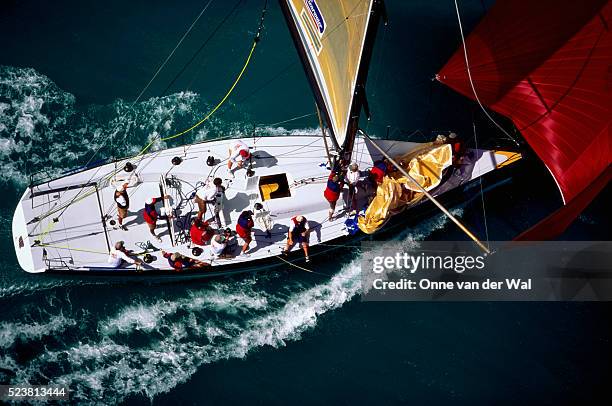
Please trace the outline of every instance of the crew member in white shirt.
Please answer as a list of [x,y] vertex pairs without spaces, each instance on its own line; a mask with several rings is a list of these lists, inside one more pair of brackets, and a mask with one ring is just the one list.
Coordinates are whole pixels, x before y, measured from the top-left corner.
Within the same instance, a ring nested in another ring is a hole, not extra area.
[[110,251],[108,261],[111,267],[115,268],[119,268],[126,264],[136,264],[138,269],[142,262],[138,259],[131,258],[129,255],[133,252],[128,250],[124,247],[124,241],[119,241],[115,243],[115,245]]

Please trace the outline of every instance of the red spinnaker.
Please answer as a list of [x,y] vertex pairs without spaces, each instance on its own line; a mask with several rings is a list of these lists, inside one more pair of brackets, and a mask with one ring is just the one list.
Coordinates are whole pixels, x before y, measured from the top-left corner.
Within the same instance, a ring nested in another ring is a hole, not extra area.
[[[612,151],[612,1],[592,0],[570,1],[548,0],[498,0],[466,40],[470,70],[479,99],[488,107],[512,120],[525,139],[552,173],[561,191],[564,203],[568,204],[577,197],[611,165]],[[438,78],[441,82],[468,97],[475,98],[468,78],[463,51],[461,46],[439,73]]]

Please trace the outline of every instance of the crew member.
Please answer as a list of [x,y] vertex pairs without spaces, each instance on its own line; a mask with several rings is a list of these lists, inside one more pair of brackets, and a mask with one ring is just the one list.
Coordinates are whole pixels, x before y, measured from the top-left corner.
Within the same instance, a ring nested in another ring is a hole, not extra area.
[[[152,235],[158,242],[162,242],[162,239],[156,235],[155,231],[158,219],[166,219],[169,217],[166,215],[159,215],[156,209],[155,204],[159,202],[163,201],[164,197],[160,197],[154,198],[150,198],[146,200],[143,213],[143,217]],[[167,195],[166,194],[165,199],[167,199],[171,196]]]
[[247,252],[249,248],[249,245],[252,240],[252,229],[254,226],[253,216],[253,212],[249,210],[242,212],[238,219],[236,226],[236,233],[242,238],[244,242],[240,255],[244,256],[248,256]]
[[136,264],[137,268],[138,269],[142,262],[138,259],[131,258],[132,251],[125,248],[123,241],[119,241],[115,243],[115,245],[110,251],[108,261],[111,267],[116,268],[121,268],[125,264]]
[[243,167],[246,160],[248,160],[251,156],[248,146],[243,142],[239,140],[235,140],[230,144],[229,149],[229,157],[227,166],[233,176],[232,168],[235,164],[238,170]]
[[127,232],[127,227],[123,223],[124,218],[126,218],[128,214],[129,204],[129,196],[127,192],[128,183],[122,183],[116,187],[114,194],[114,200],[117,206],[118,220],[119,228]]
[[210,226],[208,222],[204,222],[196,218],[192,222],[190,229],[191,242],[196,245],[204,246],[208,242],[210,241],[214,234],[214,230]]
[[218,227],[221,227],[219,213],[222,208],[224,198],[225,188],[222,184],[223,182],[221,178],[215,178],[212,185],[205,186],[197,190],[194,199],[198,207],[198,213],[197,218],[201,221],[207,210],[207,204],[214,204],[214,214],[215,220],[218,224]]
[[304,252],[306,262],[310,261],[309,257],[308,248],[309,248],[308,239],[310,231],[309,225],[307,220],[303,215],[299,215],[292,218],[287,238],[287,243],[285,248],[282,253],[286,256],[291,250],[295,244],[300,244]]
[[360,186],[360,173],[358,163],[354,162],[349,165],[349,170],[346,175],[346,183],[348,184],[349,194],[351,202],[351,210],[356,211],[357,209],[357,198],[358,190]]
[[457,165],[461,164],[463,156],[465,153],[465,145],[458,137],[456,133],[452,132],[448,135],[447,141],[451,146],[452,149],[453,165]]
[[225,235],[220,234],[216,234],[211,240],[210,249],[211,249],[211,253],[216,257],[220,257],[224,255],[227,245],[227,241]]
[[177,252],[173,253],[170,253],[162,250],[162,256],[167,259],[169,264],[175,272],[179,272],[191,268],[201,268],[210,265],[206,263],[183,255]]
[[326,188],[324,194],[325,199],[329,202],[328,219],[330,221],[332,221],[336,205],[339,198],[344,185],[344,180],[341,173],[339,167],[335,167],[331,172],[327,182]]
[[375,182],[377,185],[382,184],[384,177],[389,171],[389,165],[386,159],[382,159],[384,160],[379,160],[375,161],[373,166],[370,170],[370,176],[373,182]]

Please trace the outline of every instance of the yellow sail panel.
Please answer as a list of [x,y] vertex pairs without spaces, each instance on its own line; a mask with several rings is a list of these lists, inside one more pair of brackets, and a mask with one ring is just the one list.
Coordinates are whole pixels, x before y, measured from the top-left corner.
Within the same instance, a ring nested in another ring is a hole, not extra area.
[[306,57],[310,70],[318,88],[328,124],[337,142],[341,146],[345,139],[361,61],[363,54],[365,39],[374,0],[285,0],[287,4],[295,30],[299,35],[300,44]]

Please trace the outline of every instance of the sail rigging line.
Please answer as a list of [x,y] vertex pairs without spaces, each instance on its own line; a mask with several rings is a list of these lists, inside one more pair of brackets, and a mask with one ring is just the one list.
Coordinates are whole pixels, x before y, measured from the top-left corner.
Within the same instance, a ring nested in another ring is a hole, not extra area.
[[242,68],[235,80],[224,96],[210,112],[202,119],[187,129],[166,137],[154,139],[146,146],[140,152],[137,156],[143,155],[153,144],[156,140],[165,141],[174,139],[194,130],[205,122],[224,104],[232,93],[243,76],[251,60],[255,50],[260,40],[262,30],[266,12],[267,10],[267,0],[265,0],[258,28],[253,40],[253,44]]
[[464,225],[447,209],[419,183],[398,163],[382,148],[376,144],[374,140],[368,135],[365,132],[361,131],[364,137],[369,140],[371,144],[401,172],[405,176],[412,181],[429,200],[433,203],[452,221],[469,237],[487,254],[490,254],[490,250]]
[[204,13],[209,7],[213,0],[209,0],[192,23],[191,25],[183,35],[170,53],[159,67],[153,76],[138,95],[132,104],[137,103],[159,74],[173,56],[176,51],[191,32],[197,23]]
[[[483,219],[485,231],[485,238],[488,246],[490,249],[488,227],[486,211],[485,205],[485,201],[483,188],[482,175],[480,169],[478,175],[480,191],[482,208],[483,212]],[[474,137],[475,149],[478,150],[478,140],[475,121],[473,111],[472,114],[472,121],[473,131]]]
[[304,118],[316,115],[318,113],[307,113],[309,114],[305,114],[298,116],[293,117],[289,119],[270,124],[266,125],[269,127],[274,127],[278,125],[283,124],[294,121]]
[[518,147],[521,147],[517,140],[513,137],[491,116],[482,103],[479,97],[474,84],[471,72],[467,50],[467,45],[465,39],[458,3],[458,0],[454,0],[457,18],[460,31],[460,34],[463,46],[463,51],[468,79],[476,101],[488,119]]
[[316,113],[318,118],[319,126],[321,130],[321,135],[323,139],[324,144],[327,158],[330,169],[332,168],[332,161],[326,136],[321,114],[320,110],[316,102],[315,103]]
[[[142,90],[136,99],[130,104],[134,105],[138,102],[144,93],[174,54],[178,48],[191,31],[212,2],[214,0],[209,0],[200,13],[196,18],[180,40],[175,47],[162,64],[146,86]],[[93,160],[110,139],[112,144],[114,140],[114,134],[111,134],[109,137],[105,138],[98,148],[97,148],[84,166],[88,166]],[[128,133],[132,123],[128,121],[128,125],[123,138],[124,147],[125,146]],[[97,173],[97,172],[90,178],[89,183]],[[114,147],[113,149],[113,157],[114,155]]]
[[273,82],[281,77],[290,70],[296,66],[298,66],[298,61],[293,61],[280,70],[274,75],[269,79],[250,93],[244,97],[238,100],[238,103],[242,103],[253,96],[257,93],[265,88]]
[[[385,21],[384,25],[383,34],[382,40],[380,40],[381,45],[380,46],[381,51],[377,63],[378,67],[374,81],[373,87],[372,97],[375,97],[378,84],[382,67],[382,62],[385,49],[385,42],[387,31],[388,22]],[[371,120],[368,118],[366,125],[366,132],[369,131],[370,124]]]
[[[240,74],[222,101],[201,121],[187,130],[169,137],[161,138],[161,141],[165,141],[179,136],[192,130],[207,120],[222,105],[229,96],[241,78],[249,63],[256,46],[259,41],[261,32],[262,31],[264,18],[267,7],[267,0],[265,0],[264,6],[261,17],[259,26],[255,37],[254,42],[246,62]],[[107,142],[108,137],[97,149],[86,165],[88,165]],[[65,205],[66,208],[81,199],[79,196],[83,190],[83,188],[70,202]],[[142,156],[146,151],[157,139],[154,139],[135,157]],[[111,171],[106,179],[107,181],[109,179],[122,169],[118,168],[119,170]],[[90,179],[90,181],[96,176],[99,170],[98,168],[94,173]],[[94,191],[89,191],[82,199],[96,192]],[[142,161],[142,157],[138,160],[138,164]],[[124,137],[125,141],[127,134],[127,130]],[[234,6],[237,7],[241,0]],[[201,15],[193,22],[195,23]],[[192,24],[191,30],[195,24]],[[210,0],[206,7],[210,4]]]
[[206,39],[198,49],[181,69],[175,76],[163,91],[162,96],[166,95],[170,89],[178,79],[186,70],[197,57],[200,53],[212,39],[216,35],[219,30],[227,21],[237,9],[238,7],[244,0],[238,0],[231,9],[217,25]]

